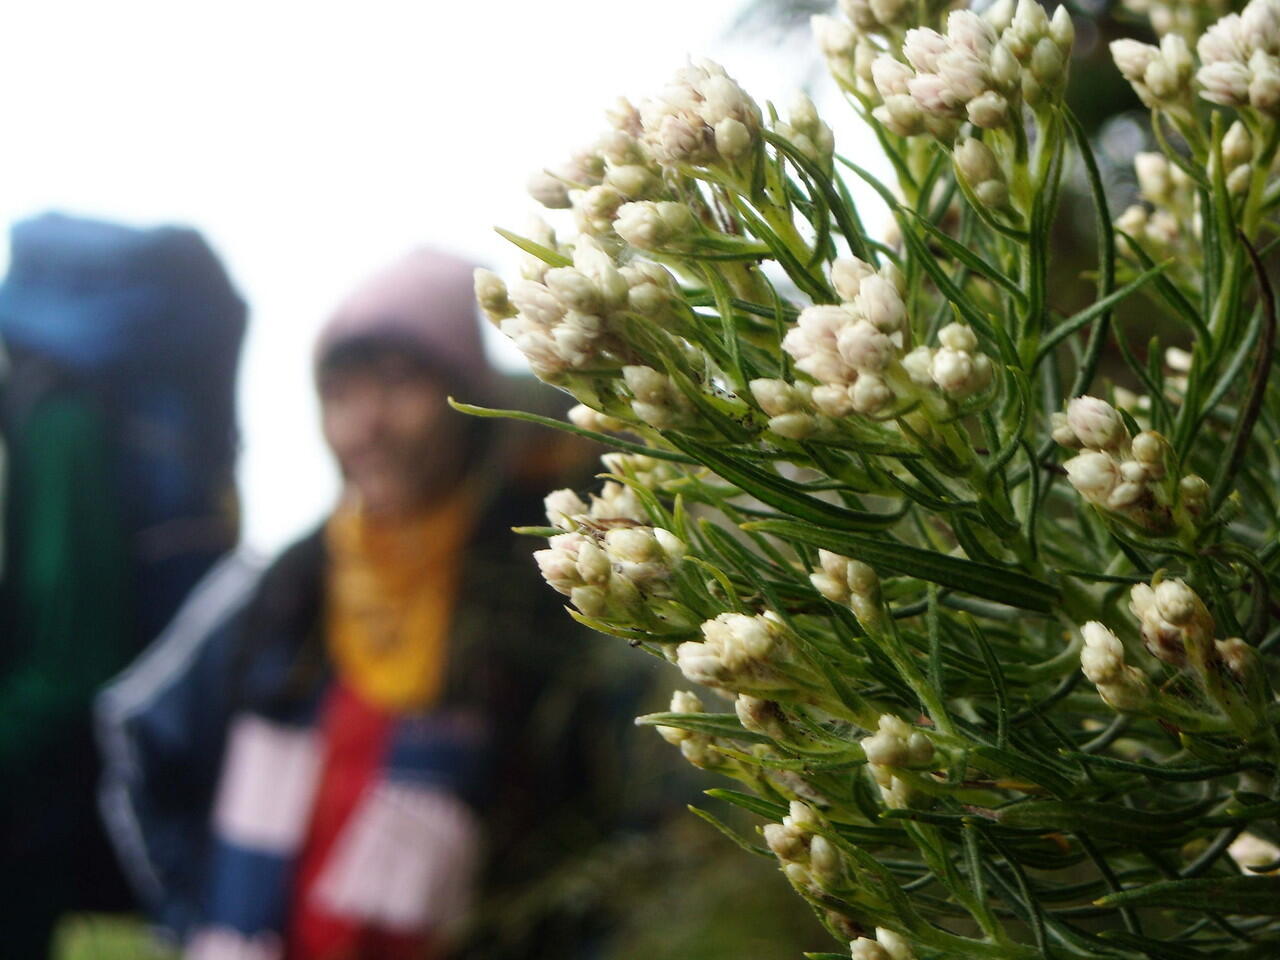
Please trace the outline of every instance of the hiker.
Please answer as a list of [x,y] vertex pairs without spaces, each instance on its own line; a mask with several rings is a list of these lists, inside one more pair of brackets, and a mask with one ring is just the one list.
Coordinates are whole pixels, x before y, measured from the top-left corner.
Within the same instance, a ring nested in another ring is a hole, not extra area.
[[[521,480],[525,456],[514,457],[489,422],[450,411],[445,397],[493,400],[499,384],[486,362],[472,297],[471,266],[445,253],[417,251],[377,276],[341,306],[320,335],[314,362],[324,436],[344,475],[342,499],[321,526],[267,565],[238,554],[214,570],[147,655],[102,694],[99,707],[109,763],[103,798],[114,834],[157,921],[175,934],[192,958],[416,958],[445,956],[471,909],[486,863],[513,875],[538,859],[519,852],[538,838],[512,806],[532,811],[568,788],[553,777],[591,779],[570,760],[548,778],[545,747],[573,758],[575,741],[597,732],[560,727],[538,747],[535,707],[559,665],[580,657],[573,625],[537,576],[528,545],[509,528],[536,516],[548,479]],[[574,720],[583,701],[575,692],[547,716],[559,724]],[[591,835],[590,817],[579,817],[576,833]],[[577,685],[590,672],[559,671]]]

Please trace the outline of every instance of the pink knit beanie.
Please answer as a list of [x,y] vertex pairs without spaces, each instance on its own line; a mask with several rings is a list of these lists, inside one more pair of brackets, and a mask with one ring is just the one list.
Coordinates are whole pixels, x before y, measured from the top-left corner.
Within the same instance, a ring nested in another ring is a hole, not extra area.
[[416,350],[433,371],[457,391],[459,400],[483,400],[491,394],[495,377],[485,353],[473,290],[474,265],[448,253],[421,247],[370,278],[345,299],[321,331],[315,348],[315,366],[319,370],[337,348],[359,341],[382,341]]

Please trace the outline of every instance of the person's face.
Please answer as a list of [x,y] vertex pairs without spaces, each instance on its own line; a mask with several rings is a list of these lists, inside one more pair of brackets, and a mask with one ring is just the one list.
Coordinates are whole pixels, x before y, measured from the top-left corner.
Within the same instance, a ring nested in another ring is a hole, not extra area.
[[357,493],[365,510],[380,516],[402,516],[428,504],[456,481],[461,452],[459,416],[446,406],[446,388],[411,358],[390,350],[323,372],[319,386],[324,436],[338,461],[347,485]]

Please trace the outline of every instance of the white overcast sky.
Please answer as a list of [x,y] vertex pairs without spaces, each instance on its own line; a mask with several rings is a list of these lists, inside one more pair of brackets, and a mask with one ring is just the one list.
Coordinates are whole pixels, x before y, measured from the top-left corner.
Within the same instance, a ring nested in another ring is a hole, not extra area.
[[[337,481],[318,434],[308,366],[310,340],[334,304],[366,274],[419,242],[448,246],[502,269],[514,259],[491,228],[496,224],[520,228],[534,208],[522,191],[527,174],[592,141],[603,127],[602,110],[619,93],[637,100],[655,91],[689,54],[717,59],[758,98],[781,101],[817,75],[807,37],[783,46],[763,38],[726,38],[727,28],[746,0],[564,0],[293,2],[289,0],[112,0],[44,0],[6,4],[0,16],[0,102],[5,148],[0,165],[0,219],[7,222],[51,208],[138,223],[183,222],[201,229],[221,255],[250,306],[250,328],[241,369],[240,413],[243,441],[240,476],[247,540],[272,551],[313,523],[333,501]],[[847,116],[823,76],[816,93],[827,114]],[[850,127],[834,123],[842,150],[852,153]]]

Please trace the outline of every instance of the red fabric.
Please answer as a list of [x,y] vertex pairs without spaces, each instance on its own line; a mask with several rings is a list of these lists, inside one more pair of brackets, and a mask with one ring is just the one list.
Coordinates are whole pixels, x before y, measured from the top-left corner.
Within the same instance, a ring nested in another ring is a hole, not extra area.
[[311,820],[299,859],[285,947],[285,960],[424,960],[434,955],[426,933],[404,934],[371,928],[356,919],[334,916],[315,902],[314,891],[330,853],[365,792],[379,773],[394,721],[393,715],[371,706],[343,684],[337,682],[330,693],[322,710],[320,725],[325,754]]

